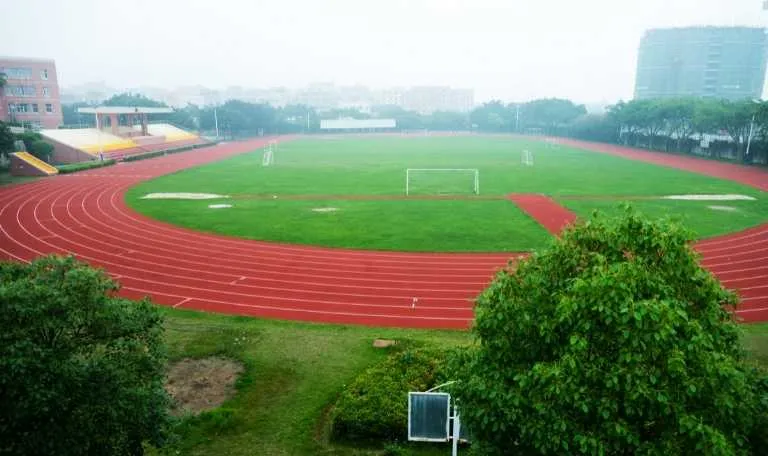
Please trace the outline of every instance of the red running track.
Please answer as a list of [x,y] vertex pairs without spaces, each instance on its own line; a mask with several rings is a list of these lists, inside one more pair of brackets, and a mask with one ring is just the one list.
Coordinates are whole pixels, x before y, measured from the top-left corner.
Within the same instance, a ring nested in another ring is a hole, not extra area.
[[576,215],[572,212],[558,203],[548,196],[536,194],[509,194],[508,198],[540,224],[552,234],[558,234],[570,224],[576,221]]
[[[132,298],[150,296],[155,302],[175,307],[283,319],[404,327],[467,328],[473,316],[471,301],[513,254],[434,254],[362,251],[259,242],[200,233],[152,220],[133,212],[123,201],[126,190],[141,181],[263,147],[267,139],[253,141],[225,144],[189,152],[46,179],[27,184],[0,188],[0,257],[24,261],[49,253],[72,254],[94,265],[103,267],[122,284],[121,295]],[[706,265],[720,276],[728,286],[741,289],[745,304],[739,312],[748,321],[768,320],[768,224],[741,233],[700,243]],[[413,298],[419,298],[414,309]]]

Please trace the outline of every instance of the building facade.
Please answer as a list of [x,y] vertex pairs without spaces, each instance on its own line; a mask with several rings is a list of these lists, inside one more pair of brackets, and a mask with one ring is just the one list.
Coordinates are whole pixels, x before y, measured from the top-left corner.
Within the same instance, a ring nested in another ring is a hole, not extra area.
[[436,111],[453,111],[466,112],[472,110],[474,103],[474,91],[470,89],[454,89],[449,87],[439,86],[417,86],[409,89],[403,93],[402,106],[406,109],[415,111],[424,114],[430,114]]
[[691,96],[735,100],[760,98],[763,91],[766,68],[766,32],[763,28],[741,27],[689,27],[685,28],[657,29],[646,31],[639,48],[635,90],[635,99],[663,98]]
[[5,74],[6,84],[0,91],[0,121],[10,121],[17,122],[29,127],[52,129],[61,125],[63,118],[60,100],[60,94],[55,63],[53,60],[26,58],[16,58],[0,57],[0,72]]

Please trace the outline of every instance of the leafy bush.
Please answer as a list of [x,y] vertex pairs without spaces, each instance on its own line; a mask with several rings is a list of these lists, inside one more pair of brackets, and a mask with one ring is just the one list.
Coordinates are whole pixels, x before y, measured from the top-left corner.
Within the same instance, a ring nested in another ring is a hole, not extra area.
[[50,162],[54,147],[50,144],[42,140],[36,140],[31,143],[31,148],[29,151],[30,153],[39,159]]
[[165,150],[150,152],[145,154],[128,156],[122,160],[126,162],[137,161],[154,158],[160,156],[188,151],[191,150],[203,147],[207,147],[212,145],[210,142],[205,144],[199,144],[179,147],[177,148]]
[[113,296],[118,287],[105,273],[78,262],[74,258],[45,257],[26,264],[0,262],[0,418],[0,454],[71,455],[142,455],[144,444],[161,445],[164,441],[169,418],[167,412],[169,400],[163,386],[165,361],[162,321],[159,311],[147,301],[133,302]]
[[369,369],[358,377],[344,390],[336,404],[331,416],[332,437],[336,439],[363,440],[404,440],[407,435],[407,404],[409,391],[424,391],[444,381],[443,367],[446,359],[446,352],[434,349],[408,349],[391,355],[381,363]]
[[56,166],[60,174],[65,174],[72,173],[84,170],[97,168],[109,166],[113,165],[117,162],[113,159],[109,160],[105,160],[101,161],[100,160],[77,163]]
[[724,290],[715,278],[701,267],[691,245],[692,234],[667,221],[647,221],[630,210],[622,217],[608,220],[598,216],[568,231],[546,251],[519,262],[515,271],[501,272],[478,299],[473,332],[478,342],[456,359],[455,376],[459,381],[453,391],[461,404],[462,420],[486,454],[560,455],[564,454],[725,455],[768,454],[766,445],[768,408],[767,376],[746,363],[737,327],[723,306],[735,304],[735,296]]

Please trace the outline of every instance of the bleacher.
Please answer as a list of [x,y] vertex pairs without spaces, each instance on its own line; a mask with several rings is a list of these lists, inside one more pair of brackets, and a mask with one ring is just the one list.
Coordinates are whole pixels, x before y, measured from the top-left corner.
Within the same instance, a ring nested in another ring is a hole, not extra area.
[[194,134],[170,124],[160,123],[147,125],[147,136],[134,135],[136,131],[141,132],[141,126],[136,126],[131,129],[134,134],[129,137],[121,137],[103,130],[101,132],[94,128],[41,130],[41,135],[47,140],[54,145],[54,163],[71,163],[99,159],[101,154],[104,159],[112,159],[121,160],[126,157],[164,150],[168,150],[191,145],[203,144],[207,142]]

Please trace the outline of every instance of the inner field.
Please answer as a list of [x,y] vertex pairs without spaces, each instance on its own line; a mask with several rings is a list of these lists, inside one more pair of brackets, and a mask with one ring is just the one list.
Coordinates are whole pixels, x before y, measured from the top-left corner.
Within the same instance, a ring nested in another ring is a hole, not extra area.
[[[254,239],[366,249],[422,251],[528,251],[544,246],[551,237],[541,226],[504,197],[510,193],[536,193],[548,195],[583,218],[596,209],[613,212],[627,199],[642,212],[655,216],[677,216],[700,236],[722,234],[756,225],[768,219],[768,200],[764,192],[733,182],[588,151],[535,141],[500,137],[465,136],[461,137],[437,137],[306,138],[279,144],[274,151],[274,164],[263,167],[263,150],[169,175],[140,184],[128,192],[128,203],[138,211],[154,218],[194,229]],[[676,194],[739,194],[754,197],[755,201],[719,202],[659,200],[655,197]],[[422,176],[411,176],[411,197],[405,198],[406,172],[408,168],[479,169],[480,196],[473,195],[473,173],[426,173]],[[146,194],[158,192],[195,192],[228,195],[227,199],[199,201],[140,199]],[[533,167],[521,163],[526,149],[533,157]],[[231,208],[212,210],[208,205],[225,201]],[[734,207],[726,211],[707,208],[712,205]]]

